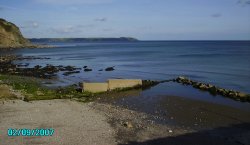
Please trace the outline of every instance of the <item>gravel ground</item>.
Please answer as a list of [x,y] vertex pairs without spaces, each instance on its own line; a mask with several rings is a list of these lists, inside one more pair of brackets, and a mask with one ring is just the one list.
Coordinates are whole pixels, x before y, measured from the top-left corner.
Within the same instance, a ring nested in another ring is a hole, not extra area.
[[177,136],[179,135],[193,132],[194,130],[190,129],[186,129],[179,126],[169,125],[164,124],[159,124],[154,121],[157,116],[155,116],[131,110],[117,106],[112,105],[108,104],[98,103],[94,103],[91,105],[94,110],[98,110],[103,113],[102,114],[106,115],[111,125],[115,130],[116,134],[116,139],[119,145],[120,144],[128,144],[131,142],[144,142],[148,140],[160,138],[165,137]]
[[[114,131],[107,121],[105,116],[92,109],[88,106],[91,104],[84,104],[79,102],[67,100],[52,100],[40,101],[26,102],[19,100],[10,100],[8,101],[0,101],[0,145],[4,145],[19,144],[17,145],[28,144],[32,145],[34,144],[45,145],[49,144],[58,145],[96,145],[111,145],[116,143],[114,136]],[[20,136],[16,137],[11,137],[7,136],[7,132],[8,128],[15,128],[19,129],[26,128],[30,129],[43,128],[51,128],[55,129],[54,135],[50,137],[24,137]]]

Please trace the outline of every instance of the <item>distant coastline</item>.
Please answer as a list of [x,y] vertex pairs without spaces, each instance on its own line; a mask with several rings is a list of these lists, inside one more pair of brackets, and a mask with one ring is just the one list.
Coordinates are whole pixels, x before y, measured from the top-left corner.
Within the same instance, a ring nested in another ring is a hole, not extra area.
[[68,42],[74,43],[87,42],[135,42],[139,41],[138,39],[130,37],[126,37],[112,38],[103,38],[99,37],[101,38],[32,38],[28,39],[30,42],[35,43],[48,43],[55,42],[53,43],[60,42],[65,42],[63,43]]

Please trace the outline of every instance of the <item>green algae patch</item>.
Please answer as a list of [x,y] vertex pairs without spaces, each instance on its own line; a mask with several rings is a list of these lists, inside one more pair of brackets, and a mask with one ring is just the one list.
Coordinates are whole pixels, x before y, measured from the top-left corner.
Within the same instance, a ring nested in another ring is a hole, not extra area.
[[60,88],[52,89],[42,85],[41,80],[39,79],[28,77],[19,76],[7,75],[0,75],[0,79],[2,83],[12,87],[15,90],[17,90],[21,92],[21,93],[24,97],[24,101],[42,100],[61,99],[68,99],[77,98],[83,100],[82,102],[92,101],[94,99],[92,98],[95,94],[87,92],[83,93],[79,91],[73,86],[61,87]]

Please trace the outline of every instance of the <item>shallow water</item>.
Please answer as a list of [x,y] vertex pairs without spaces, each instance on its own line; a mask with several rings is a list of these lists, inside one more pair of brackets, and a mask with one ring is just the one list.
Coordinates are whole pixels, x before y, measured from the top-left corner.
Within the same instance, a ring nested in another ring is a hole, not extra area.
[[[20,49],[1,53],[13,53],[19,55],[30,56],[48,57],[52,59],[40,60],[24,60],[16,63],[30,63],[30,67],[38,64],[41,65],[51,64],[56,65],[73,65],[81,68],[86,65],[94,71],[85,73],[82,69],[81,73],[68,76],[59,75],[59,80],[56,85],[66,85],[80,82],[81,81],[105,81],[110,78],[136,78],[156,80],[162,80],[171,79],[181,75],[187,76],[192,79],[206,83],[210,83],[224,88],[237,90],[243,92],[250,93],[250,41],[157,41],[147,41],[144,42],[110,43],[55,43],[51,45],[59,46],[56,48],[30,49]],[[249,103],[241,103],[219,96],[215,97],[206,92],[202,92],[189,87],[174,83],[164,83],[149,90],[143,91],[141,95],[135,97],[125,98],[124,104],[128,103],[135,104],[137,108],[142,108],[146,111],[148,105],[157,106],[163,96],[182,96],[214,103],[217,103],[244,109],[245,110],[249,109]],[[104,69],[111,66],[115,66],[115,71],[110,72],[98,71],[100,69]]]
[[[139,90],[132,90],[124,92],[118,92],[114,94],[105,95],[100,98],[99,102],[104,103],[117,105],[122,107],[127,108],[141,112],[145,112],[153,116],[152,118],[156,123],[165,124],[170,124],[185,128],[199,129],[203,129],[214,128],[222,126],[227,126],[232,124],[236,124],[244,122],[250,122],[250,104],[246,103],[238,102],[231,99],[220,96],[212,96],[208,93],[175,83],[164,83],[145,91]],[[176,89],[181,90],[176,94]]]

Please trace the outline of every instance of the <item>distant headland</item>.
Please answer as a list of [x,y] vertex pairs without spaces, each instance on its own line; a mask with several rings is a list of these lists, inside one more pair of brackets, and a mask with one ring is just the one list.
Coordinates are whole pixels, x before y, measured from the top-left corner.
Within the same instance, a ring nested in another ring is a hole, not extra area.
[[112,38],[103,38],[99,37],[101,38],[32,38],[28,40],[34,43],[44,43],[61,42],[77,43],[84,42],[132,42],[139,41],[138,39],[130,37],[126,37]]

